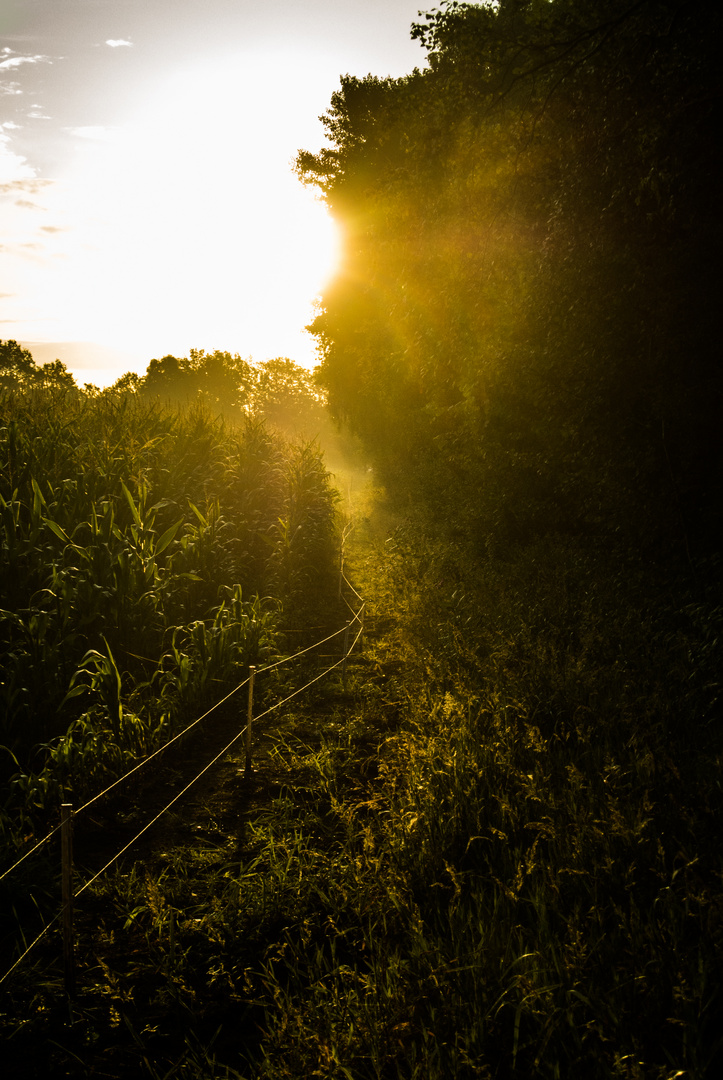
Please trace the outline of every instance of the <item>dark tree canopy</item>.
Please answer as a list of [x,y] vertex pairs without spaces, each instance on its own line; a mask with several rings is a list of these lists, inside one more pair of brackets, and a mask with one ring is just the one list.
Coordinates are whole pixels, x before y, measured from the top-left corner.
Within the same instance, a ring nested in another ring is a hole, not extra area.
[[75,387],[75,380],[62,361],[58,359],[40,366],[37,365],[30,351],[24,348],[15,340],[0,341],[0,388],[12,389],[38,387]]
[[224,412],[231,412],[246,403],[251,383],[251,364],[237,354],[218,350],[208,353],[203,350],[191,349],[189,358],[177,358],[171,354],[159,359],[152,359],[138,388],[145,394],[178,404],[201,398],[210,406]]
[[387,483],[442,506],[449,504],[470,533],[514,544],[542,532],[632,532],[650,544],[689,550],[694,537],[715,536],[718,521],[717,478],[721,463],[717,252],[720,246],[718,113],[720,109],[720,12],[716,5],[676,0],[504,0],[496,7],[445,3],[412,29],[429,53],[429,68],[400,79],[343,78],[324,120],[331,145],[316,155],[303,151],[296,162],[301,178],[320,187],[345,236],[342,273],[326,292],[313,328],[321,345],[321,374],[333,411],[364,439]]
[[217,349],[213,353],[192,349],[188,358],[178,358],[170,354],[150,361],[145,377],[126,375],[114,385],[116,390],[137,392],[176,405],[203,403],[211,409],[231,419],[239,420],[244,415],[252,414],[266,421],[274,428],[288,435],[301,434],[314,438],[329,422],[325,408],[325,394],[317,384],[312,373],[284,356],[256,363]]

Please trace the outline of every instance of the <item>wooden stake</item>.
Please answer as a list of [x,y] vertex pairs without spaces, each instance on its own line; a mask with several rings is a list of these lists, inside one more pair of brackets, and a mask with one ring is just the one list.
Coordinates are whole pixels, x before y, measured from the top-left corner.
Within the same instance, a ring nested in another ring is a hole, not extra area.
[[343,645],[344,657],[342,669],[343,679],[343,687],[345,693],[347,689],[347,667],[348,645],[349,639],[350,621],[346,622]]
[[75,965],[73,935],[73,881],[72,818],[72,804],[64,802],[61,806],[61,843],[62,863],[63,945],[65,989],[69,996],[75,996]]
[[256,667],[252,665],[249,669],[249,680],[246,735],[245,744],[245,778],[248,779],[251,772],[251,741],[253,706],[253,697]]

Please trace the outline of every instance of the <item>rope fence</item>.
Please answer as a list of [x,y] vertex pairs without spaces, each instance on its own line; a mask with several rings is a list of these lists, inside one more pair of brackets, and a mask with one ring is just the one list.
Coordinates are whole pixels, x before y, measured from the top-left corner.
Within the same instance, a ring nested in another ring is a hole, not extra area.
[[[246,679],[194,721],[155,751],[90,799],[75,812],[76,817],[126,781],[193,729],[213,712],[217,708],[228,700],[248,683]],[[61,830],[62,825],[58,824],[18,860],[0,875],[0,881],[9,875],[29,857]]]
[[[121,785],[192,730],[218,708],[249,683],[248,677],[195,720],[152,753],[81,806],[75,813],[76,817]],[[264,667],[255,669],[257,675],[276,669],[334,639],[345,633],[345,626],[337,631],[305,648]],[[0,875],[0,882],[60,831],[62,825],[58,824],[12,865]],[[350,608],[354,615],[359,616]],[[339,665],[334,665],[329,671]]]
[[348,589],[356,596],[363,605],[365,602],[361,596],[357,591],[351,584],[343,573],[342,569],[342,578],[343,582],[347,585]]
[[334,639],[344,632],[344,628],[342,627],[327,637],[303,649],[298,651],[291,655],[257,670],[257,675],[272,670],[300,657],[305,654]]
[[[268,716],[338,668],[342,666],[344,691],[347,686],[347,659],[363,636],[366,602],[348,581],[343,571],[343,544],[351,529],[348,525],[342,537],[342,555],[339,580],[340,597],[343,582],[362,603],[357,611],[343,598],[352,615],[351,619],[340,629],[307,647],[262,668],[251,667],[249,676],[180,732],[74,811],[69,803],[62,804],[63,820],[0,875],[1,882],[61,831],[63,842],[63,907],[0,978],[0,987],[6,981],[35,947],[62,918],[64,923],[65,986],[71,996],[75,991],[72,946],[72,902],[83,893],[123,855],[209,771],[242,737],[246,736],[246,774],[248,778],[251,762],[251,740],[254,683],[256,676],[280,667],[343,635],[342,657],[304,685],[253,718],[254,723]],[[233,738],[191,781],[97,872],[76,891],[72,891],[72,869],[71,822],[134,775],[186,735],[245,686],[249,687],[247,724]],[[350,630],[354,623],[359,623],[353,642],[349,643]]]
[[38,935],[18,958],[8,970],[0,979],[0,985],[6,981],[10,976],[20,965],[24,959],[28,956],[31,951],[63,916],[64,912],[63,907],[41,931]]
[[42,847],[55,835],[61,830],[62,825],[58,824],[47,834],[30,849],[25,853],[12,865],[0,875],[0,881],[10,874],[28,858]]

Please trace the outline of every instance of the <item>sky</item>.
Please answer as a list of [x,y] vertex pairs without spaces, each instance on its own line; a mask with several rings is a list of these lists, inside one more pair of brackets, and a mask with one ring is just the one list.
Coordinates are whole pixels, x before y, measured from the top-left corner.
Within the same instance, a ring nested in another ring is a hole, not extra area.
[[21,341],[40,363],[60,357],[80,382],[106,386],[129,369],[144,373],[151,357],[188,355],[190,348],[227,350],[258,361],[284,355],[308,367],[316,362],[313,338],[303,329],[313,316],[315,299],[334,268],[338,242],[333,224],[312,191],[302,186],[291,169],[298,149],[318,150],[325,143],[321,120],[342,74],[400,76],[424,65],[425,53],[409,34],[422,4],[417,0],[3,0],[0,9],[0,339]]

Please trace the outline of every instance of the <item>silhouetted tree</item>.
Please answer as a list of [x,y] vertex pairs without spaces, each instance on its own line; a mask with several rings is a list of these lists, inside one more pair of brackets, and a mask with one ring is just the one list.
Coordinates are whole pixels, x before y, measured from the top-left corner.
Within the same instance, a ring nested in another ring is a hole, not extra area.
[[41,365],[37,365],[30,351],[24,348],[16,340],[0,341],[0,386],[11,388],[50,387],[77,387],[74,378],[60,359]]
[[35,377],[35,384],[39,386],[52,387],[75,388],[76,384],[75,380],[71,372],[69,372],[63,361],[58,359],[48,362],[38,367]]
[[296,164],[302,179],[320,188],[345,237],[341,275],[328,287],[312,329],[318,337],[330,407],[364,440],[387,484],[425,500],[470,534],[514,545],[546,533],[634,534],[647,543],[688,549],[691,534],[716,536],[720,507],[715,480],[723,464],[717,405],[721,393],[718,317],[720,221],[716,181],[721,169],[718,135],[720,9],[702,2],[602,0],[502,0],[496,7],[445,3],[412,30],[428,51],[429,68],[400,79],[343,78],[324,120],[331,145],[317,154],[301,153]]
[[238,355],[218,350],[207,354],[204,350],[191,349],[189,358],[178,358],[170,354],[150,361],[146,375],[138,386],[142,393],[175,404],[187,404],[202,398],[211,408],[225,415],[239,415],[248,400],[252,379],[251,366],[249,362]]
[[143,383],[142,377],[135,372],[130,371],[118,378],[111,388],[113,390],[120,393],[138,393]]

